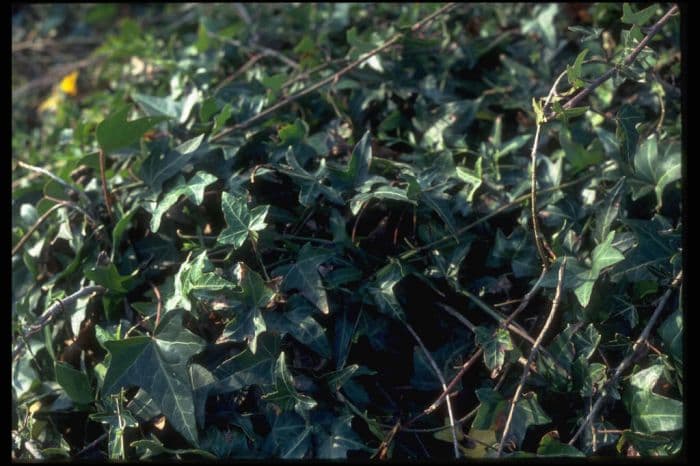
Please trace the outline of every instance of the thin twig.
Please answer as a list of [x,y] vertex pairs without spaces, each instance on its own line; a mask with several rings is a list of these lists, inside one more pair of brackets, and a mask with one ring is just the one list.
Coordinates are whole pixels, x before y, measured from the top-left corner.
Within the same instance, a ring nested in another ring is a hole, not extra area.
[[[105,291],[105,288],[99,285],[94,285],[83,288],[76,292],[61,300],[57,300],[57,302],[48,308],[39,318],[36,323],[30,326],[29,330],[22,335],[25,340],[39,331],[46,325],[57,315],[67,307],[71,305],[81,297],[95,293],[100,293]],[[21,352],[25,345],[23,340],[20,340],[13,351],[13,359],[15,359]]]
[[592,421],[609,395],[610,390],[617,382],[622,373],[630,367],[637,358],[636,357],[638,350],[643,347],[651,332],[674,288],[678,286],[682,279],[682,270],[676,276],[670,286],[659,301],[655,310],[642,332],[634,344],[630,353],[617,367],[614,373],[605,385],[601,393],[578,430],[567,444],[572,446],[585,429],[588,423]]
[[[459,229],[455,232],[458,236],[485,222],[490,219],[507,211],[531,199],[531,193],[522,195],[510,202],[489,213],[469,224]],[[446,242],[454,241],[454,236],[451,234],[444,237],[406,252],[400,255],[400,259],[404,260],[422,251],[432,249]],[[575,180],[542,190],[540,190],[540,194],[560,190],[579,183],[592,177],[598,172],[591,172]]]
[[[441,303],[437,303],[439,307],[440,307],[462,323],[474,333],[476,326],[456,310],[445,304]],[[513,332],[534,346],[535,341],[529,333],[517,323],[513,322],[507,324],[507,329]],[[488,314],[500,323],[505,321],[507,319],[488,307],[488,305],[474,296],[470,294],[470,296],[478,301],[483,309],[487,309],[489,310]],[[539,350],[560,369],[566,372],[566,370],[544,347]]]
[[[243,129],[260,120],[266,117],[277,110],[300,98],[336,81],[341,77],[365,62],[373,56],[387,49],[395,44],[405,35],[402,31],[393,36],[383,44],[377,47],[346,66],[329,77],[323,79],[317,83],[285,98],[254,116],[223,131],[212,137],[209,141],[213,142],[219,140],[228,134],[239,129]],[[415,32],[420,29],[431,21],[436,17],[445,13],[455,7],[457,3],[449,3],[415,24],[411,27],[411,31]]]
[[162,298],[159,290],[157,286],[150,281],[149,280],[149,285],[150,285],[155,296],[157,300],[156,314],[156,318],[154,327],[154,331],[158,327],[160,320],[162,308]]
[[34,232],[41,226],[51,214],[55,210],[61,207],[65,207],[65,204],[55,204],[47,210],[35,223],[18,242],[13,248],[11,254],[13,257],[29,239]]
[[[531,189],[530,193],[531,217],[536,247],[542,263],[543,268],[546,270],[550,264],[544,250],[545,246],[545,241],[540,230],[537,215],[537,151],[542,127],[543,123],[538,118],[535,135],[531,151]],[[555,93],[559,83],[567,73],[565,71],[560,74],[551,87],[545,102],[543,108],[547,107],[551,101]]]
[[455,458],[459,458],[459,449],[458,438],[450,397],[445,379],[435,361],[425,346],[419,336],[408,322],[402,321],[414,338],[418,343],[440,382],[443,388],[443,392],[448,393],[446,396],[446,402],[453,441],[453,445]]
[[251,67],[258,61],[264,57],[261,53],[254,55],[232,74],[226,78],[219,84],[214,88],[214,94],[216,94],[220,89],[240,76]]
[[100,148],[99,153],[100,176],[101,180],[103,195],[105,199],[105,205],[111,222],[114,223],[114,218],[112,212],[110,195],[107,189],[107,184],[105,172],[105,156],[104,151]]
[[[474,364],[483,353],[483,348],[479,348],[472,356],[462,367],[447,386],[447,390],[444,390],[440,397],[421,413],[409,421],[409,424],[423,416],[431,413],[440,406],[445,399],[446,395],[451,391],[468,369],[474,365]],[[516,310],[507,318],[499,324],[499,328],[506,328],[515,317],[526,308],[529,302],[539,289],[542,281],[545,275],[545,270],[543,269],[538,279],[531,290],[524,296],[522,301]]]
[[530,372],[530,365],[534,360],[536,354],[543,339],[553,320],[560,302],[561,294],[563,283],[564,273],[566,262],[565,257],[559,269],[557,286],[554,299],[548,316],[536,340],[531,349],[527,362],[523,368],[523,372],[512,400],[508,416],[504,428],[497,452],[497,457],[500,457],[512,423],[514,412],[525,382]]
[[76,453],[75,457],[79,457],[85,453],[86,452],[95,447],[100,443],[105,440],[108,436],[109,432],[105,432],[89,444],[85,446],[82,450],[77,453]]
[[17,161],[18,165],[23,168],[39,173],[46,176],[50,178],[61,185],[67,190],[72,190],[78,193],[79,196],[89,204],[91,203],[90,198],[79,187],[72,185],[56,175],[47,170],[43,168],[31,165],[22,161]]
[[[650,28],[648,33],[640,42],[637,46],[623,61],[623,66],[629,66],[636,58],[641,51],[651,39],[669,20],[673,16],[679,11],[678,5],[674,5],[661,19]],[[591,83],[568,101],[562,107],[564,110],[569,109],[575,106],[595,89],[609,79],[616,71],[618,67],[613,67]],[[550,120],[556,116],[556,112],[551,112],[545,119]]]

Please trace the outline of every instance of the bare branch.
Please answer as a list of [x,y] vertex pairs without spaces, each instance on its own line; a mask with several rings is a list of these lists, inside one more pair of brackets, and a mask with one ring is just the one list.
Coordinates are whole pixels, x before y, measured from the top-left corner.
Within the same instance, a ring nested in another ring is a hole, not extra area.
[[565,257],[560,267],[558,275],[558,281],[554,298],[550,312],[532,348],[526,364],[524,365],[522,375],[512,400],[508,416],[506,421],[497,453],[497,457],[501,456],[503,448],[509,432],[515,409],[526,379],[530,371],[530,364],[532,363],[542,341],[553,320],[553,318],[559,306],[566,262]]
[[[631,53],[623,60],[623,66],[629,66],[636,58],[641,51],[651,39],[679,10],[678,6],[674,5],[661,19],[650,28],[648,33]],[[561,107],[564,109],[569,109],[575,106],[586,97],[595,89],[615,74],[616,68],[612,68],[592,82]],[[556,116],[556,112],[552,112],[545,117],[550,120]]]
[[670,297],[672,290],[678,286],[682,279],[682,270],[674,279],[670,286],[659,301],[655,310],[642,332],[634,344],[630,353],[617,367],[614,373],[605,385],[602,393],[593,405],[585,419],[577,431],[568,443],[572,446],[585,429],[589,422],[592,422],[608,396],[610,388],[616,385],[619,378],[637,359],[638,350],[644,346],[669,297]]
[[20,354],[24,347],[24,341],[34,334],[38,332],[68,306],[72,305],[76,301],[80,298],[95,293],[101,293],[105,291],[105,288],[99,285],[94,285],[83,288],[63,299],[58,301],[51,306],[41,315],[36,323],[30,327],[17,344],[13,352],[13,360]]
[[[304,96],[309,94],[337,80],[341,77],[365,62],[373,56],[385,50],[394,45],[404,36],[404,32],[399,32],[384,43],[346,66],[337,72],[313,85],[285,98],[254,116],[219,133],[209,140],[212,142],[219,140],[228,134],[239,129],[243,129],[260,120],[266,117],[277,110]],[[411,31],[414,32],[422,28],[436,17],[443,14],[452,9],[458,4],[455,3],[449,3],[415,24],[411,27]]]

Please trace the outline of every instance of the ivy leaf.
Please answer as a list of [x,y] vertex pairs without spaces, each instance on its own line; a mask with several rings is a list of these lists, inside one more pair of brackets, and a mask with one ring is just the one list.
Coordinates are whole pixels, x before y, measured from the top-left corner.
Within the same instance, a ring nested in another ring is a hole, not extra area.
[[292,411],[286,411],[274,416],[271,425],[270,432],[265,439],[262,449],[268,455],[283,459],[303,459],[311,446],[313,427],[306,422],[301,416]]
[[281,410],[286,411],[293,409],[299,413],[303,413],[315,407],[317,403],[314,399],[308,396],[298,393],[294,386],[293,378],[286,365],[285,358],[285,353],[281,352],[277,360],[275,367],[275,391],[265,394],[262,398],[267,401],[276,404]]
[[333,188],[324,184],[323,181],[328,173],[328,169],[325,164],[325,160],[321,159],[320,165],[316,172],[312,174],[306,171],[299,163],[294,155],[291,145],[285,154],[285,160],[292,169],[283,171],[291,177],[294,183],[300,186],[299,199],[299,203],[306,207],[313,205],[318,197],[322,194],[330,201],[338,205],[344,205],[344,201],[338,192]]
[[381,312],[393,318],[400,320],[405,320],[405,314],[394,293],[393,288],[406,274],[403,266],[399,261],[393,260],[390,263],[378,271],[373,285],[369,290],[370,294]]
[[98,265],[84,272],[86,278],[93,281],[98,285],[102,286],[113,292],[120,294],[124,294],[128,292],[128,285],[131,280],[131,276],[128,275],[124,276],[120,275],[114,263],[111,262],[105,266]]
[[679,365],[683,363],[683,316],[681,310],[677,309],[674,313],[669,316],[659,328],[659,333],[669,353]]
[[67,395],[77,404],[88,404],[94,400],[88,376],[85,372],[76,370],[69,364],[61,362],[55,362],[55,368],[56,380],[60,386],[64,389]]
[[675,144],[669,144],[663,157],[659,157],[656,135],[651,135],[639,146],[634,158],[634,164],[635,176],[629,181],[633,188],[632,200],[636,200],[653,190],[657,199],[657,210],[661,208],[664,188],[681,177],[681,166],[679,145]]
[[[361,208],[371,199],[385,199],[406,202],[415,205],[418,203],[414,200],[409,198],[406,190],[400,188],[387,185],[381,185],[375,189],[370,189],[365,192],[360,192],[353,197],[350,202],[350,208],[353,215],[357,215]],[[373,184],[373,180],[368,180],[367,183]]]
[[219,392],[234,391],[252,385],[258,385],[264,388],[273,386],[275,379],[274,371],[276,362],[280,353],[281,341],[279,335],[266,332],[258,337],[257,350],[254,354],[249,348],[225,360],[214,369],[214,374],[219,380],[218,384]]
[[143,163],[141,167],[140,174],[141,179],[149,186],[154,193],[158,194],[161,192],[163,183],[179,172],[191,158],[194,152],[198,150],[204,138],[204,133],[183,143],[174,149],[170,150],[163,154],[156,152],[152,153]]
[[226,192],[222,192],[222,209],[227,226],[219,235],[217,242],[224,244],[232,244],[236,249],[241,247],[245,241],[249,236],[254,242],[257,238],[257,231],[263,230],[267,225],[265,221],[270,205],[258,206],[249,211],[246,200],[241,196],[233,196]]
[[623,104],[620,108],[616,116],[616,122],[617,126],[616,133],[617,138],[620,144],[622,154],[627,160],[631,160],[636,151],[636,148],[639,135],[636,128],[637,124],[643,121],[643,116],[636,107],[628,104]]
[[577,57],[573,65],[567,65],[567,76],[569,83],[577,89],[585,86],[581,78],[582,70],[582,65],[585,58],[589,50],[585,48]]
[[483,348],[484,352],[484,361],[487,367],[491,370],[496,370],[500,371],[505,360],[505,353],[513,349],[513,345],[508,331],[504,329],[499,328],[494,332],[492,327],[478,326],[475,330],[477,344]]
[[537,450],[537,455],[540,456],[569,457],[585,457],[585,454],[576,448],[570,445],[561,443],[557,438],[549,434],[545,434],[541,439],[540,443]]
[[623,260],[625,257],[616,249],[612,245],[615,233],[610,231],[605,241],[597,246],[593,251],[591,259],[591,268],[581,278],[583,283],[575,289],[575,293],[579,301],[583,307],[587,306],[591,298],[594,283],[598,278],[602,270]]
[[226,326],[218,342],[235,341],[233,342],[247,341],[252,352],[256,353],[258,336],[267,328],[260,309],[265,308],[275,295],[274,291],[266,286],[264,281],[258,273],[248,268],[245,263],[239,261],[234,270],[241,291],[235,298],[240,301],[240,305],[234,308],[234,318]]
[[329,314],[329,308],[327,294],[318,271],[319,266],[332,257],[332,253],[326,250],[312,247],[310,243],[306,243],[299,252],[296,260],[292,265],[281,267],[275,270],[274,274],[283,276],[281,285],[284,291],[289,291],[295,289],[299,290],[303,296],[316,306],[323,314]]
[[168,192],[158,204],[153,211],[150,223],[151,232],[157,232],[160,226],[162,215],[166,213],[178,200],[183,195],[189,199],[196,205],[202,204],[205,187],[216,181],[216,177],[200,170],[185,184],[182,176],[177,182],[175,188]]
[[204,348],[204,341],[200,338],[182,327],[183,311],[172,311],[165,314],[153,338],[140,336],[116,341],[107,341],[104,345],[111,357],[110,364],[103,382],[103,393],[106,395],[118,392],[122,388],[138,386],[147,391],[152,397],[171,424],[187,440],[196,446],[198,441],[193,393],[187,369],[189,360]]
[[677,253],[677,249],[680,245],[680,233],[671,231],[671,227],[666,219],[657,215],[651,220],[622,219],[621,223],[629,227],[634,234],[637,243],[633,250],[627,253],[627,258],[615,267],[611,279],[617,281],[624,275],[633,281],[652,280],[658,280],[657,270],[664,274],[672,274],[670,259]]
[[224,290],[236,290],[238,286],[234,283],[229,281],[217,274],[213,272],[213,265],[209,262],[206,252],[201,252],[193,261],[187,260],[183,263],[174,278],[174,293],[166,302],[166,309],[171,309],[180,306],[187,310],[191,309],[191,299],[205,299],[209,297],[215,292],[220,292]]
[[637,12],[633,12],[631,7],[629,3],[623,3],[623,14],[620,20],[624,23],[631,24],[638,26],[642,26],[646,23],[654,16],[655,12],[658,8],[658,4],[655,4]]
[[353,417],[352,415],[345,415],[334,419],[329,432],[321,428],[317,430],[316,437],[318,442],[317,449],[317,457],[323,459],[347,459],[347,450],[357,450],[370,451],[360,439],[358,435],[352,429],[351,424]]
[[625,192],[625,178],[622,176],[608,192],[603,200],[596,209],[594,237],[598,244],[602,243],[608,235],[611,226],[619,214],[620,206],[621,201]]
[[[266,317],[266,321],[268,329],[281,335],[289,334],[297,340],[325,358],[330,358],[330,347],[324,329],[311,315],[314,309],[309,303],[299,296],[292,296],[288,303],[291,307],[296,302],[292,310],[283,313],[277,312],[271,312]],[[304,303],[297,303],[300,299]]]
[[352,152],[351,158],[345,170],[339,170],[329,167],[332,178],[338,181],[345,186],[356,187],[363,183],[367,178],[372,160],[371,136],[369,131],[367,131],[355,146]]
[[656,364],[648,368],[637,372],[630,378],[630,392],[626,402],[629,411],[632,417],[631,427],[633,431],[645,434],[651,434],[659,432],[668,432],[683,429],[683,402],[659,395],[652,391],[664,370],[663,364]]
[[117,150],[131,145],[135,143],[152,127],[158,123],[168,119],[167,117],[147,117],[129,121],[125,120],[130,110],[130,106],[123,106],[106,117],[102,122],[97,125],[96,132],[96,137],[97,141],[106,156]]

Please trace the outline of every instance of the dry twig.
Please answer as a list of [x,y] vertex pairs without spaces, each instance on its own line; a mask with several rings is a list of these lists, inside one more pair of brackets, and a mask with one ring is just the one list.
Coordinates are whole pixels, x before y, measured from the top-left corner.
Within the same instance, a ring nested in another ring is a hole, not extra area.
[[509,432],[515,409],[526,379],[530,371],[530,367],[542,341],[553,320],[560,302],[561,294],[563,283],[564,273],[566,262],[565,257],[560,267],[558,275],[558,281],[554,298],[550,312],[530,352],[527,362],[524,366],[522,375],[512,400],[508,416],[506,421],[497,453],[497,457],[501,456],[503,448]]
[[640,348],[644,347],[647,340],[667,301],[671,294],[672,290],[678,286],[682,279],[682,270],[674,279],[670,286],[666,291],[659,301],[655,310],[639,337],[635,342],[629,355],[623,359],[616,369],[614,373],[605,385],[596,401],[593,405],[580,427],[567,444],[572,445],[583,432],[588,424],[596,415],[609,395],[610,389],[616,385],[618,380],[624,371],[628,369],[637,359],[637,354]]

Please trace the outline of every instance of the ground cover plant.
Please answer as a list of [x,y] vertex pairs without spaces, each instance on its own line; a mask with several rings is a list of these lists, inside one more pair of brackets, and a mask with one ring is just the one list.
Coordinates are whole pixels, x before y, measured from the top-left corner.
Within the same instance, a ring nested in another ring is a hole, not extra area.
[[12,455],[15,460],[56,459],[415,459],[680,455],[684,451],[681,162],[681,12],[674,4],[338,4],[23,5],[13,9],[12,208]]

